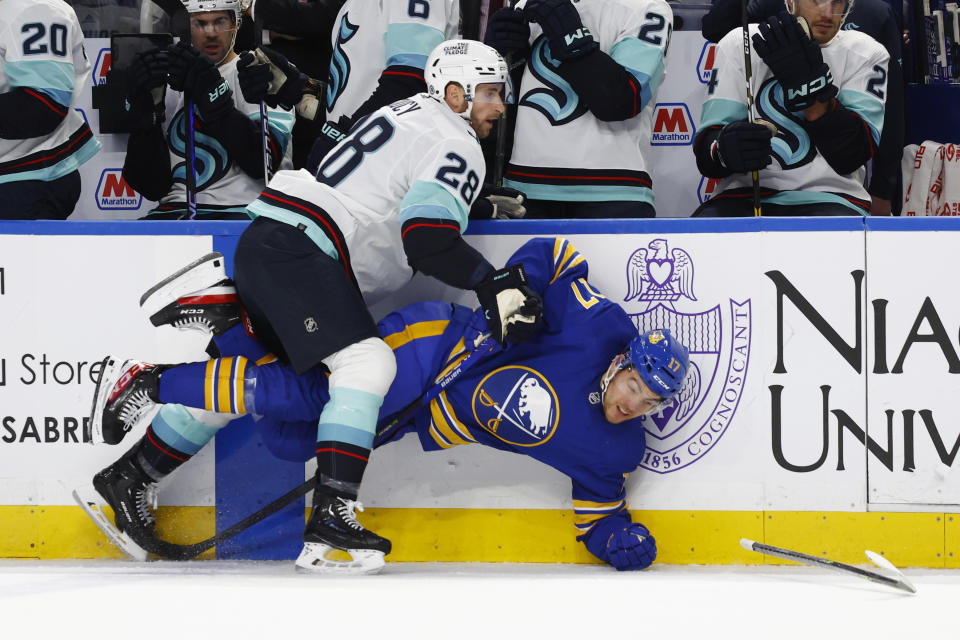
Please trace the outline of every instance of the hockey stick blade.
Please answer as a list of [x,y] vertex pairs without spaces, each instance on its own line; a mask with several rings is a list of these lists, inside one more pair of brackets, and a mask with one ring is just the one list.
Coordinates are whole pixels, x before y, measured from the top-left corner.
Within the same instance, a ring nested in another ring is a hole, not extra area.
[[916,587],[908,580],[887,560],[872,552],[867,552],[867,557],[876,564],[887,571],[892,570],[894,575],[889,575],[820,557],[777,547],[757,542],[746,538],[741,538],[740,543],[744,549],[779,558],[829,569],[853,575],[909,593],[916,593]]

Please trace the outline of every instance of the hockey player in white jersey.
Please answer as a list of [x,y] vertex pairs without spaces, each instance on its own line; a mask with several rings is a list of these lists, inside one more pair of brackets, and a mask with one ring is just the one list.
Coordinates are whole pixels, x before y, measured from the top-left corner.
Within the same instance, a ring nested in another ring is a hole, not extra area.
[[92,67],[83,48],[84,40],[76,15],[68,4],[59,0],[4,0],[0,10],[0,203],[0,219],[66,219],[73,211],[81,191],[81,180],[77,168],[97,153],[101,146],[82,115],[72,107]]
[[[188,127],[185,97],[192,99],[195,114],[193,135],[197,210],[197,219],[247,219],[244,206],[259,195],[264,183],[264,145],[260,122],[260,104],[245,101],[240,90],[237,65],[238,57],[233,48],[241,18],[241,0],[182,0],[190,14],[191,42],[181,42],[167,49],[156,49],[134,57],[129,70],[132,87],[132,104],[140,115],[141,127],[129,137],[123,173],[128,183],[149,199],[159,201],[158,206],[147,214],[147,219],[179,219],[187,216]],[[295,116],[289,109],[269,108],[268,113],[268,167],[272,171],[285,166],[292,166],[290,138]]]
[[[519,343],[532,336],[540,322],[542,301],[528,285],[521,263],[498,271],[460,237],[485,173],[478,137],[487,136],[503,109],[509,81],[505,63],[495,51],[479,42],[455,40],[442,43],[428,57],[426,71],[428,91],[379,109],[357,124],[350,135],[327,155],[315,178],[307,171],[280,171],[248,209],[253,221],[240,237],[234,256],[235,289],[203,260],[166,280],[146,294],[141,302],[156,325],[181,323],[179,314],[164,315],[186,298],[211,301],[239,295],[258,338],[299,373],[325,366],[329,373],[330,399],[319,418],[316,439],[317,472],[312,514],[304,534],[304,548],[296,566],[308,571],[374,572],[382,567],[391,542],[363,528],[354,515],[359,487],[373,443],[378,412],[397,369],[392,351],[382,339],[366,305],[403,285],[417,270],[453,286],[476,291],[494,339]],[[147,551],[153,542],[152,522],[137,520],[146,486],[169,473],[186,459],[145,437],[117,462],[98,474],[101,494],[116,512],[134,514],[121,525]],[[117,367],[104,374],[97,389],[111,389],[137,374]],[[327,556],[331,550],[349,551],[352,559],[342,562]]]
[[722,179],[713,197],[694,212],[694,216],[745,216],[753,214],[752,170],[758,170],[763,215],[800,216],[841,215],[869,215],[871,200],[864,186],[864,165],[875,153],[883,127],[889,54],[880,43],[859,31],[840,29],[854,0],[786,0],[787,11],[749,28],[752,35],[754,116],[770,125],[748,122],[742,28],[731,31],[717,44],[715,64],[701,118],[701,128],[693,145],[699,170],[707,177]]
[[665,0],[528,0],[521,10],[503,9],[493,15],[484,40],[503,54],[528,58],[519,93],[513,148],[503,184],[528,195],[527,217],[654,217],[654,194],[649,173],[650,158],[644,156],[651,134],[654,97],[663,78],[665,58],[672,31],[673,13]]

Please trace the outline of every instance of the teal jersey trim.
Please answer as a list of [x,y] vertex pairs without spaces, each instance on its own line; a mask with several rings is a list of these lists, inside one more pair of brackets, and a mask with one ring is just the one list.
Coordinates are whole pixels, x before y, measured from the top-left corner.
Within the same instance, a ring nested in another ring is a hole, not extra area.
[[763,203],[790,205],[829,203],[841,204],[849,208],[860,215],[864,215],[864,211],[860,208],[854,205],[844,198],[835,194],[813,191],[782,191],[773,195],[761,198]]
[[641,108],[645,107],[652,101],[652,97],[662,81],[665,71],[663,53],[660,48],[643,42],[636,38],[630,37],[619,41],[611,47],[610,56],[621,65],[637,79],[641,88]]
[[[291,138],[292,133],[292,129],[295,123],[295,117],[292,113],[282,112],[267,112],[268,125],[275,138],[280,141],[281,147],[281,156],[285,153]],[[259,124],[260,114],[256,112],[247,115],[253,120]]]
[[731,122],[747,119],[748,114],[746,105],[737,101],[720,98],[713,98],[705,101],[702,108],[700,128],[701,131],[706,128],[712,126],[723,126]]
[[204,424],[195,418],[184,406],[177,404],[164,404],[151,424],[156,435],[165,443],[181,452],[191,455],[198,453],[216,434],[219,429]]
[[539,184],[520,182],[504,179],[504,187],[521,190],[528,199],[557,201],[562,200],[581,202],[600,202],[621,201],[644,202],[654,205],[654,193],[649,187],[606,186],[572,185],[559,185]]
[[444,34],[438,29],[420,24],[406,23],[389,24],[384,36],[385,50],[385,61],[387,67],[398,65],[410,66],[423,70],[427,58],[434,48],[444,40]]
[[91,138],[75,152],[56,164],[39,170],[19,172],[0,177],[0,184],[27,180],[52,181],[62,177],[76,170],[83,164],[92,158],[100,149],[102,145],[96,138]]
[[49,96],[62,105],[67,106],[71,104],[74,87],[75,74],[73,65],[65,62],[45,61],[29,61],[21,61],[7,62],[2,69],[7,76],[11,88],[33,88]]
[[413,218],[431,218],[452,219],[458,222],[461,234],[467,229],[469,212],[463,200],[450,194],[446,189],[435,183],[417,180],[408,191],[400,206],[400,218],[402,223]]
[[843,106],[859,115],[868,124],[875,145],[879,143],[884,121],[884,104],[879,100],[861,92],[850,90],[840,90],[837,99]]
[[321,413],[318,426],[317,441],[330,440],[344,442],[368,448],[372,447],[379,411],[384,399],[383,397],[369,392],[341,387],[332,387],[330,391],[330,398]]
[[263,216],[294,226],[305,225],[304,233],[326,254],[334,260],[339,261],[340,257],[335,247],[328,237],[321,230],[317,224],[305,216],[300,215],[269,204],[262,200],[258,199],[246,206],[246,213],[252,218]]

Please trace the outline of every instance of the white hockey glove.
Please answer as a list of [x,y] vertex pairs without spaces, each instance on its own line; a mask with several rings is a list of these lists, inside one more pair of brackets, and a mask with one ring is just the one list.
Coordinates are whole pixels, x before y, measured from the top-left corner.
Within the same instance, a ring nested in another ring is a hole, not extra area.
[[515,264],[506,268],[495,271],[476,287],[478,299],[483,309],[492,336],[503,345],[507,342],[521,343],[532,337],[541,323],[543,306],[541,297],[529,287],[525,272],[521,264]]
[[470,210],[470,219],[516,219],[523,218],[526,212],[525,204],[525,195],[519,190],[503,187],[497,187],[491,184],[485,184],[481,189],[480,193]]

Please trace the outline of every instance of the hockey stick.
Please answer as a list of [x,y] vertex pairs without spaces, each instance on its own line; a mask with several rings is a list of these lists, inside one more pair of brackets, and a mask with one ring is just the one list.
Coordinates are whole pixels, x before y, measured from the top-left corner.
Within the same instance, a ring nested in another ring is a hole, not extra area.
[[858,576],[873,582],[889,586],[910,593],[916,593],[916,587],[891,563],[880,555],[868,550],[864,552],[870,560],[888,573],[882,573],[865,569],[824,558],[768,545],[744,538],[739,541],[741,546],[748,550],[783,559],[804,563]]
[[[752,60],[747,7],[749,0],[742,0],[741,4],[742,10],[742,18],[744,61],[748,117],[748,121],[752,124],[755,122],[753,112],[754,99],[752,89]],[[758,217],[762,215],[760,198],[759,175],[759,170],[753,170],[751,174],[753,190],[753,208],[754,216]]]
[[[262,98],[259,103],[259,108],[263,162],[264,184],[266,187],[271,177],[270,172],[271,159],[269,135],[269,124],[267,110],[265,102]],[[254,27],[254,40],[256,48],[262,47],[263,20],[262,13],[255,12],[255,5],[251,5],[251,11]]]
[[[310,478],[302,484],[283,495],[256,512],[210,538],[190,545],[181,545],[159,540],[161,553],[156,554],[171,560],[186,560],[191,559],[229,539],[296,501],[312,490],[315,484],[315,478]],[[459,364],[444,375],[436,379],[434,385],[415,400],[402,409],[393,420],[379,430],[377,436],[390,436],[422,407],[426,406],[448,386],[485,354],[495,350],[500,346],[487,333],[478,337],[473,348]]]

